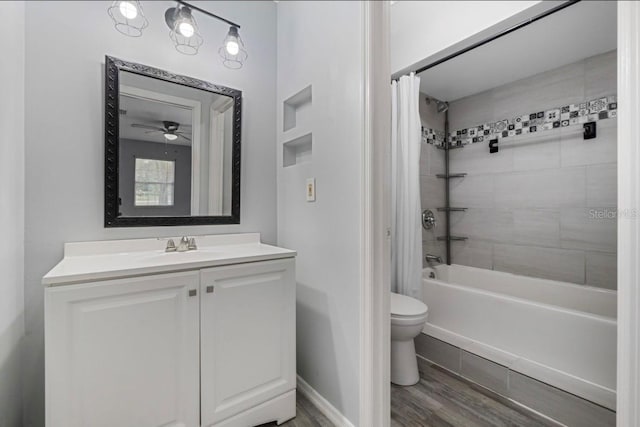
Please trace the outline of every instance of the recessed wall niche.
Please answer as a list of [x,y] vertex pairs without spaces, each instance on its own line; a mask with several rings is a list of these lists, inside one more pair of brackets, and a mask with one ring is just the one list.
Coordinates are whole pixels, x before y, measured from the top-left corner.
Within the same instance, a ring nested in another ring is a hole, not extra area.
[[305,122],[305,118],[310,115],[310,111],[312,103],[312,85],[308,86],[284,101],[283,128],[284,132],[288,131],[299,126]]
[[283,143],[283,167],[289,167],[304,162],[310,162],[312,158],[312,133],[309,128],[311,124],[312,106],[312,86],[310,85],[283,101],[283,132],[291,131],[288,137],[289,140]]
[[312,133],[308,133],[304,135],[287,142],[283,146],[283,167],[286,167],[301,163],[310,161],[312,157]]

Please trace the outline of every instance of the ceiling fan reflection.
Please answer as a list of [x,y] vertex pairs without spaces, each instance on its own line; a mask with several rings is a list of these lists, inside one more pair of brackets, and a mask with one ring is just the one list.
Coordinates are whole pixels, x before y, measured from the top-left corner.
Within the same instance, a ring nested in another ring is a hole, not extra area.
[[179,123],[171,121],[162,121],[163,127],[153,126],[142,124],[134,123],[130,125],[135,128],[145,129],[149,130],[144,133],[162,133],[167,141],[174,141],[179,138],[183,138],[187,141],[191,142],[191,138],[186,134],[179,130],[181,125]]

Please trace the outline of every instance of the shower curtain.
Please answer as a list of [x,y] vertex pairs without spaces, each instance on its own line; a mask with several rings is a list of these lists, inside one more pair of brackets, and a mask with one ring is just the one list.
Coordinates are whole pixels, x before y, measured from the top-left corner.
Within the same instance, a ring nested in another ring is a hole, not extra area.
[[391,194],[392,209],[391,218],[392,241],[391,246],[392,261],[391,266],[391,291],[421,299],[422,295],[422,234],[421,223],[420,180],[421,124],[419,112],[419,96],[420,78],[412,74],[392,82],[392,108],[391,173],[392,177]]

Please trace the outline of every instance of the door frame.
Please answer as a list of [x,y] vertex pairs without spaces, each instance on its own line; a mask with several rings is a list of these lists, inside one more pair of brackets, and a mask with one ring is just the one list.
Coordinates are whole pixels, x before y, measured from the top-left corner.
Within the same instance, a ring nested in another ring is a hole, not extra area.
[[200,203],[200,163],[201,139],[200,122],[201,124],[201,102],[192,99],[184,98],[131,86],[120,85],[120,95],[176,106],[191,110],[192,114],[192,136],[191,151],[192,155],[191,168],[191,202],[190,207],[191,211],[191,215],[198,215]]
[[362,2],[363,54],[363,113],[362,178],[361,233],[360,339],[360,413],[359,425],[373,427],[385,427],[390,425],[390,214],[390,140],[391,130],[390,51],[390,1]]
[[640,212],[640,125],[637,118],[640,114],[640,86],[638,79],[640,72],[640,4],[634,1],[618,1],[618,44],[617,67],[618,85],[617,94],[620,107],[618,115],[618,242],[617,251],[618,313],[617,380],[617,427],[640,426],[640,270],[638,266],[640,255],[640,225],[638,220]]

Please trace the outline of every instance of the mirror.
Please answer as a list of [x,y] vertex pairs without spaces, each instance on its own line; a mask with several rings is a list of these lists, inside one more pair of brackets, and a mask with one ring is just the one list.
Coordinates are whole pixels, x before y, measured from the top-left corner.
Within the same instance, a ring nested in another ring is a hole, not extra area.
[[128,62],[106,56],[105,118],[105,227],[222,224],[239,223],[240,205],[240,149],[241,91],[142,65]]

